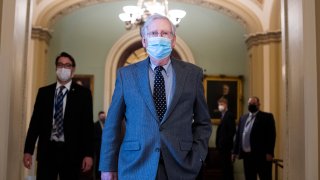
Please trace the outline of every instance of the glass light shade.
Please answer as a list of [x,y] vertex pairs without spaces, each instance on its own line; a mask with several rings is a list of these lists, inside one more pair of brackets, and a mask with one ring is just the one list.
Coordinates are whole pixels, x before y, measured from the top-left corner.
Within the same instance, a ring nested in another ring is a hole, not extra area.
[[169,10],[168,14],[169,18],[174,25],[178,25],[183,17],[186,15],[186,12],[182,10],[179,10],[175,9],[173,10]]
[[120,20],[125,22],[130,21],[131,21],[131,19],[130,14],[126,13],[123,13],[119,14],[119,16]]
[[136,27],[136,25],[140,25],[144,23],[148,16],[149,16],[156,13],[166,16],[171,20],[174,25],[178,26],[181,20],[186,14],[186,12],[182,10],[177,9],[169,10],[168,12],[168,1],[166,0],[161,1],[162,3],[156,1],[158,0],[149,0],[145,3],[144,0],[138,0],[138,6],[124,6],[123,9],[124,13],[119,14],[119,18],[123,21],[125,22],[126,28],[127,29],[131,29],[132,27]]
[[140,8],[137,6],[124,6],[123,9],[124,12],[131,14],[139,13]]
[[171,17],[173,17],[181,19],[184,17],[185,17],[186,13],[184,10],[174,9],[170,10],[169,9],[168,15]]
[[165,5],[164,7],[161,3],[157,2],[153,2],[149,1],[150,2],[145,2],[144,5],[148,11],[152,14],[159,13],[157,14],[165,15]]

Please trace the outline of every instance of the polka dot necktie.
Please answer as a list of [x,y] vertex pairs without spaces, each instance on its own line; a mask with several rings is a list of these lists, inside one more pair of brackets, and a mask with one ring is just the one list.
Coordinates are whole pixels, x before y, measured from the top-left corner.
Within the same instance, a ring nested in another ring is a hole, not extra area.
[[157,112],[160,121],[162,121],[162,120],[167,109],[166,103],[166,99],[165,86],[164,78],[161,72],[161,71],[165,69],[161,66],[157,66],[155,69],[154,89],[153,96]]
[[56,129],[56,136],[59,138],[63,133],[63,100],[66,93],[64,95],[63,92],[64,86],[62,86],[59,88],[59,92],[57,96],[56,95],[55,106],[55,114],[54,114]]

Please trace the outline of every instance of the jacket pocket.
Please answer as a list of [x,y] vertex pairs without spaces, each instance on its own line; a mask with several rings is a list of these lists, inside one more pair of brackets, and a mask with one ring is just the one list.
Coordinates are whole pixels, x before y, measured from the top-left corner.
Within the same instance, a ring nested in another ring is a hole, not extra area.
[[125,142],[122,144],[123,148],[123,150],[136,151],[137,151],[141,149],[140,143],[137,141],[133,141],[129,142]]
[[192,148],[193,142],[191,141],[180,141],[179,145],[180,143],[180,149],[183,151],[188,151],[192,150]]

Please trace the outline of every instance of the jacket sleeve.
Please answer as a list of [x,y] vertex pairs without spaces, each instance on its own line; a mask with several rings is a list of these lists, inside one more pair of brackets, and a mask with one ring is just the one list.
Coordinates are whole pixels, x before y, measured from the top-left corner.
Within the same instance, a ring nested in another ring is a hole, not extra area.
[[268,113],[268,117],[267,121],[268,123],[266,128],[268,129],[267,134],[267,141],[266,143],[267,153],[272,155],[273,157],[274,155],[274,150],[276,137],[276,133],[275,122],[273,115],[270,113],[269,115]]
[[85,157],[93,157],[94,147],[94,140],[93,135],[94,137],[93,120],[93,105],[91,91],[87,89],[84,91],[84,95],[83,98],[85,98],[84,101],[84,106],[81,118],[83,123],[82,126],[83,134],[82,132],[83,148],[84,148],[83,151]]
[[124,117],[125,109],[125,104],[123,94],[123,87],[122,82],[121,71],[118,71],[115,87],[111,103],[108,112],[104,128],[103,127],[102,139],[99,170],[103,172],[113,172],[118,170],[118,158],[121,141],[121,129],[122,121]]
[[40,133],[40,122],[39,122],[41,118],[39,117],[41,117],[40,112],[41,114],[41,101],[43,97],[41,89],[39,89],[37,95],[36,99],[32,116],[30,121],[28,130],[25,143],[24,152],[25,153],[33,154],[34,153],[35,145]]
[[203,79],[203,75],[201,69],[198,74],[197,82],[196,86],[197,90],[196,100],[194,104],[194,115],[193,132],[193,136],[195,148],[199,150],[202,162],[203,161],[204,161],[206,157],[208,149],[208,144],[212,131],[212,127],[210,119],[210,117],[207,104],[205,100],[203,85],[202,81]]
[[241,129],[242,119],[244,118],[240,117],[239,123],[236,131],[235,139],[233,147],[233,154],[239,155],[240,153],[240,145],[241,147],[240,143],[241,139],[240,140],[241,136],[241,131],[240,133]]

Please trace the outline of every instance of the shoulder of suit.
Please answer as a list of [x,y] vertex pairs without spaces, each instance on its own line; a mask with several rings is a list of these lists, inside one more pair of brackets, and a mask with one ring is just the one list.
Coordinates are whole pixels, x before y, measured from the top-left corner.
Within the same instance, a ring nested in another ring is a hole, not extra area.
[[269,112],[259,111],[260,115],[264,115],[273,116],[273,114]]
[[229,110],[225,112],[227,113],[224,115],[228,115],[230,117],[235,119],[234,114]]
[[88,88],[80,85],[75,82],[72,82],[71,86],[70,87],[70,91],[78,91],[90,93],[92,91]]
[[124,66],[120,68],[119,67],[119,71],[124,71],[134,68],[144,66],[148,66],[149,64],[149,58],[147,58],[143,60],[129,65],[128,66]]
[[173,66],[173,67],[177,65],[183,68],[186,68],[191,71],[201,71],[202,73],[202,69],[196,65],[185,61],[172,58],[171,61],[171,62]]
[[42,90],[55,89],[56,85],[56,83],[54,83],[44,86],[40,87],[39,90],[39,91]]

